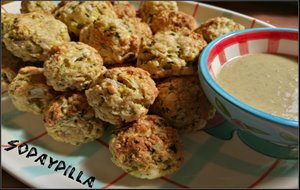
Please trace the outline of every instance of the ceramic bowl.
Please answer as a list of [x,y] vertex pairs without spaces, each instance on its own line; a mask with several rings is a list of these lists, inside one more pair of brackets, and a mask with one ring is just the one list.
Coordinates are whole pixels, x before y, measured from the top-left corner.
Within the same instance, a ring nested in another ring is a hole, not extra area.
[[226,134],[236,132],[242,141],[252,148],[266,155],[283,159],[298,159],[298,129],[299,121],[290,120],[275,116],[252,107],[240,101],[228,93],[221,87],[217,83],[215,78],[226,62],[231,59],[239,56],[254,53],[278,53],[298,56],[298,30],[287,28],[255,28],[253,29],[247,29],[234,32],[221,36],[210,43],[203,51],[200,57],[198,66],[199,76],[201,84],[205,93],[209,100],[224,117],[233,124],[234,127],[207,129],[208,133],[223,138]]

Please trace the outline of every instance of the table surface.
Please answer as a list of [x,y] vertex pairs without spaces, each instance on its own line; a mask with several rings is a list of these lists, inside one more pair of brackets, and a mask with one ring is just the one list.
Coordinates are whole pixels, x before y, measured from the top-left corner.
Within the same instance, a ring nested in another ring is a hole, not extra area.
[[[255,18],[269,23],[277,27],[299,28],[298,21],[298,1],[290,2],[292,1],[286,2],[229,2],[219,1],[217,2],[205,2],[205,3],[213,5],[224,8],[244,14]],[[2,170],[2,188],[28,188],[28,186],[24,184],[6,172],[6,171]]]

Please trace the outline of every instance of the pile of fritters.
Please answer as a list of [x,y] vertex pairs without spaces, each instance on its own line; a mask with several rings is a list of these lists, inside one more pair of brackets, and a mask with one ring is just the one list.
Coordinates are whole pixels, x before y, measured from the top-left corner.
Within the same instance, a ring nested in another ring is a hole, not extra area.
[[63,1],[57,5],[50,1],[21,1],[21,14],[2,13],[2,40],[3,58],[1,78],[2,90],[6,89],[15,107],[21,111],[43,115],[45,128],[50,136],[57,141],[78,145],[99,139],[107,127],[113,128],[109,148],[114,163],[128,173],[139,178],[152,179],[174,173],[181,167],[184,157],[179,133],[194,132],[203,129],[208,121],[214,117],[215,110],[205,96],[198,80],[196,63],[202,50],[211,41],[217,37],[232,31],[245,28],[241,25],[228,18],[222,17],[213,18],[199,25],[193,17],[179,10],[176,1],[144,1],[138,10],[127,1]]

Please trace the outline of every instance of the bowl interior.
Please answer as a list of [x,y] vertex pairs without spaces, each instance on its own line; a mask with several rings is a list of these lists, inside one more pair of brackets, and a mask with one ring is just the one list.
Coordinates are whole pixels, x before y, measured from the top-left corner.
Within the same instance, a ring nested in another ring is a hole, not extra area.
[[269,29],[250,29],[232,33],[223,38],[216,41],[211,47],[210,51],[208,55],[206,64],[210,74],[214,80],[218,73],[223,65],[229,60],[236,57],[252,53],[277,53],[298,56],[298,31],[293,29]]
[[285,28],[256,28],[254,29],[249,29],[233,32],[218,38],[210,43],[204,50],[201,56],[200,65],[200,70],[203,77],[206,81],[219,95],[223,96],[226,100],[250,113],[271,121],[287,126],[298,128],[298,121],[290,120],[272,115],[249,106],[246,104],[241,102],[229,94],[219,86],[215,80],[223,65],[227,63],[227,61],[233,58],[244,55],[254,53],[277,53],[298,56],[298,30]]

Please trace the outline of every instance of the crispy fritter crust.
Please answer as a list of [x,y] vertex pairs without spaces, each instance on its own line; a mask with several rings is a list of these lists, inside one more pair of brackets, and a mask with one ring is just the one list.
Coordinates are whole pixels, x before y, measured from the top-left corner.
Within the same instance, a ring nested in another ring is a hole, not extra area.
[[106,69],[103,65],[103,61],[101,57],[95,49],[91,47],[86,44],[79,42],[68,42],[52,48],[53,54],[45,61],[44,66],[45,70],[44,73],[47,79],[47,84],[53,87],[57,91],[77,90],[80,91],[84,90],[89,87],[93,80],[106,71]]
[[49,135],[57,141],[71,144],[78,145],[92,141],[101,137],[105,129],[105,125],[104,122],[96,118],[93,110],[88,104],[86,98],[84,94],[76,93],[66,93],[51,102],[45,111],[44,116],[44,125]]
[[68,27],[69,32],[74,34],[75,36],[79,36],[80,30],[84,28],[86,26],[92,23],[100,17],[98,16],[104,15],[115,18],[117,18],[117,16],[115,12],[111,3],[112,2],[106,1],[70,1],[68,2],[64,2],[59,9],[56,10],[55,15],[56,18],[66,24]]
[[136,17],[136,12],[135,8],[130,2],[126,1],[114,1],[112,2],[113,4],[113,8],[115,12],[119,18],[132,18]]
[[201,24],[195,31],[196,32],[202,34],[204,38],[207,42],[209,42],[215,39],[220,36],[234,31],[241,30],[245,29],[246,28],[242,25],[233,21],[234,20],[224,17],[216,17],[208,20]]
[[157,16],[157,15],[160,11],[167,10],[178,11],[177,1],[144,1],[141,5],[140,9],[138,10],[138,14],[142,19],[142,21],[148,23],[149,25],[152,21],[153,17]]
[[66,25],[60,21],[56,19],[51,15],[37,12],[32,12],[34,13],[21,14],[15,17],[11,20],[12,21],[1,23],[5,25],[7,24],[10,26],[4,26],[5,30],[4,29],[3,41],[7,49],[11,52],[16,56],[20,58],[24,61],[44,61],[48,56],[50,49],[54,46],[66,41],[70,41],[70,39]]
[[157,16],[153,17],[151,24],[151,28],[154,33],[159,32],[157,31],[169,30],[174,31],[179,30],[183,28],[193,31],[194,30],[197,28],[197,24],[196,20],[192,16],[179,11],[173,11],[165,10],[158,13]]
[[136,120],[140,117],[147,114],[148,109],[158,95],[158,91],[155,85],[155,82],[150,78],[150,74],[142,69],[133,67],[118,67],[107,70],[107,72],[98,78],[86,92],[87,99],[89,104],[94,108],[97,117],[103,120],[112,124],[118,125],[126,122],[130,122]]
[[141,49],[138,56],[137,62],[137,66],[148,71],[151,75],[152,78],[163,78],[172,76],[191,75],[196,74],[196,68],[195,64],[202,50],[207,44],[201,35],[187,30],[175,31],[177,32],[169,31],[165,31],[156,33],[152,38],[144,38],[141,45]]
[[100,16],[98,20],[83,29],[80,34],[80,41],[89,45],[93,47],[98,50],[103,59],[104,64],[118,64],[134,60],[136,59],[139,50],[140,42],[140,38],[139,34],[136,30],[136,28],[132,22],[126,19],[112,18],[105,16]]
[[151,111],[163,117],[169,121],[171,125],[177,128],[181,132],[192,132],[197,131],[205,127],[208,120],[212,119],[215,114],[215,108],[211,105],[209,101],[205,95],[200,85],[199,80],[195,75],[190,77],[181,77],[171,78],[164,81],[157,86],[159,90],[159,94],[154,103],[151,107]]
[[168,125],[164,119],[155,115],[147,115],[140,118],[126,127],[121,129],[112,136],[109,145],[109,149],[112,155],[112,161],[119,167],[130,174],[136,177],[146,179],[153,179],[172,174],[180,168],[183,162],[184,158],[183,148],[178,134],[176,130]]
[[43,68],[39,68],[31,66],[27,66],[20,69],[19,73],[17,75],[8,86],[8,92],[11,99],[16,108],[21,111],[28,112],[36,114],[42,114],[44,110],[48,105],[51,100],[54,99],[57,94],[51,87],[46,84],[46,80],[43,74]]
[[55,4],[51,1],[21,1],[21,7],[20,12],[22,13],[39,12],[50,14],[51,14],[56,10],[57,6],[56,4]]

